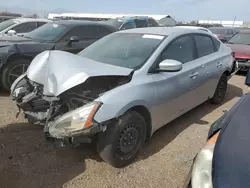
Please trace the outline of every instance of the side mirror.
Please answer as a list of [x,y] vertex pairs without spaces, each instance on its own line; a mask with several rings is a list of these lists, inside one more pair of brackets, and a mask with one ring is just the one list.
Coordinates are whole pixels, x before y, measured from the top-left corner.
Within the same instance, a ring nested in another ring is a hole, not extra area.
[[79,42],[79,38],[77,36],[74,36],[70,37],[69,41],[72,43],[75,42]]
[[16,31],[14,30],[10,30],[6,33],[9,35],[15,35],[16,33]]
[[163,72],[177,72],[181,70],[182,70],[183,66],[181,62],[175,60],[167,59],[163,61],[159,64],[159,68],[158,71]]
[[250,88],[250,68],[247,73],[245,81],[245,85],[249,86]]

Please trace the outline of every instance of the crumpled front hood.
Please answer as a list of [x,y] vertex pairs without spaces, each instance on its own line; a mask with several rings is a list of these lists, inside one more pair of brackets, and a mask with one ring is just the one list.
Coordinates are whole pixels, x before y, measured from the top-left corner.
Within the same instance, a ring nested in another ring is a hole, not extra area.
[[53,50],[55,51],[45,51],[41,53],[34,58],[27,71],[27,77],[31,80],[44,86],[44,95],[57,96],[71,88],[85,82],[89,77],[102,76],[128,76],[133,70],[131,69],[110,65],[103,63],[98,62],[76,55],[67,52],[59,51]]

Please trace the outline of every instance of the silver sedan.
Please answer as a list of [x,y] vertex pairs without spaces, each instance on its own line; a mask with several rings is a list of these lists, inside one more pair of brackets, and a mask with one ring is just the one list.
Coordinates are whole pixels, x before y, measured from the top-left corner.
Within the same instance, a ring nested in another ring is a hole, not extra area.
[[40,54],[33,60],[26,73],[18,78],[12,86],[11,91],[14,101],[24,112],[26,118],[32,123],[39,123],[44,125],[44,132],[48,138],[52,138],[62,146],[69,144],[78,144],[84,142],[91,142],[93,138],[97,139],[97,150],[102,158],[115,167],[121,167],[129,164],[135,157],[142,144],[158,129],[209,99],[213,103],[218,104],[222,102],[226,93],[228,80],[235,69],[234,58],[231,50],[210,34],[204,31],[179,28],[159,27],[161,28],[144,28],[121,31],[106,36],[76,55],[60,51],[46,51]]

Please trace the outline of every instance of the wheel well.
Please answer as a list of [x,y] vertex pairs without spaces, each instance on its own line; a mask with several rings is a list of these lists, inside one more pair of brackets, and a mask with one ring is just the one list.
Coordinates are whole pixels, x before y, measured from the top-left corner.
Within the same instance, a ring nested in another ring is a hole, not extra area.
[[135,111],[143,116],[146,122],[147,126],[147,138],[149,138],[151,136],[152,126],[151,116],[149,111],[148,110],[145,106],[134,106],[136,107],[132,107],[132,108],[128,110],[131,111]]
[[7,59],[5,64],[8,62],[10,62],[17,59],[23,59],[27,60],[32,61],[33,57],[19,54],[14,54],[10,55]]
[[227,76],[230,76],[230,72],[228,70],[223,73],[224,74]]

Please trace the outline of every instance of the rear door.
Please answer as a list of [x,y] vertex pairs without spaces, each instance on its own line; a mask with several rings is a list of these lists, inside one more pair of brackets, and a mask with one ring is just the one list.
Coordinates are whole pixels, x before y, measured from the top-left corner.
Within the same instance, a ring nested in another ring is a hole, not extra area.
[[200,72],[202,76],[200,78],[200,82],[202,82],[203,86],[199,93],[199,95],[205,96],[207,99],[212,97],[216,88],[219,79],[223,72],[223,58],[219,52],[218,51],[219,48],[221,44],[220,42],[207,35],[199,34],[195,34],[194,36],[197,48],[198,61],[200,62],[201,66]]
[[[76,26],[73,28],[63,36],[61,40],[56,44],[55,49],[58,50],[62,50],[77,54],[79,52],[87,47],[91,44],[98,40],[101,37],[99,33],[99,29],[98,26],[92,25],[86,25],[82,26]],[[79,41],[77,42],[69,43],[69,39],[74,36],[78,37]]]
[[155,103],[156,105],[153,109],[152,113],[156,120],[156,127],[157,129],[186,112],[203,102],[205,96],[200,96],[203,92],[201,94],[201,89],[203,82],[200,82],[200,78],[203,76],[201,71],[202,69],[202,62],[197,60],[197,53],[194,39],[192,35],[184,35],[173,40],[163,51],[161,55],[157,60],[157,64],[161,62],[166,59],[176,60],[183,63],[183,69],[178,72],[160,72],[152,75],[154,82],[154,87],[156,91]]

